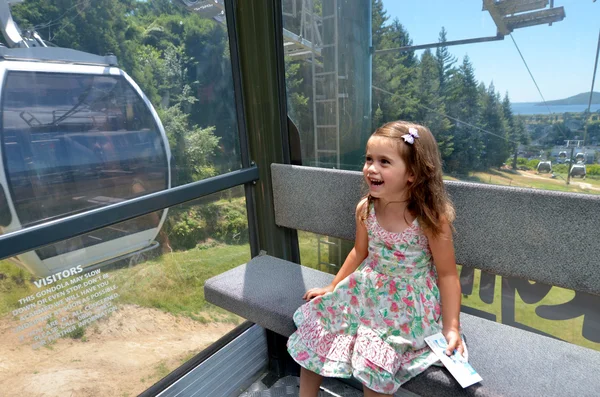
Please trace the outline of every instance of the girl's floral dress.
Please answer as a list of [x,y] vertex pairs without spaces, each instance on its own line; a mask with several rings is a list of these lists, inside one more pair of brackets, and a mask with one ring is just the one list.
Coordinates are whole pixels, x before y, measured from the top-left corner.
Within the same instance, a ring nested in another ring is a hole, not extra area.
[[298,330],[289,338],[287,346],[290,354],[300,365],[323,376],[347,378],[353,376],[372,390],[382,393],[392,394],[404,383],[437,362],[437,358],[424,341],[424,337],[440,332],[442,328],[440,294],[437,285],[437,277],[427,239],[416,219],[407,229],[400,233],[388,232],[379,225],[372,204],[365,222],[368,231],[369,247],[368,257],[363,261],[356,271],[338,284],[334,291],[314,299],[300,307],[294,314],[294,320]]

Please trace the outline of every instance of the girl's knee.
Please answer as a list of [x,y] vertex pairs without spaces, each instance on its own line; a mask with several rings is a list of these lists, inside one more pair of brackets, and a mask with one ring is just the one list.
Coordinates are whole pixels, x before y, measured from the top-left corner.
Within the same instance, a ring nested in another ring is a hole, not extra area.
[[300,397],[314,397],[318,396],[319,391],[320,387],[323,377],[315,372],[308,370],[301,366],[300,381]]
[[300,374],[301,378],[304,377],[307,379],[314,379],[319,381],[322,380],[323,376],[314,372],[303,367],[301,367],[301,372]]

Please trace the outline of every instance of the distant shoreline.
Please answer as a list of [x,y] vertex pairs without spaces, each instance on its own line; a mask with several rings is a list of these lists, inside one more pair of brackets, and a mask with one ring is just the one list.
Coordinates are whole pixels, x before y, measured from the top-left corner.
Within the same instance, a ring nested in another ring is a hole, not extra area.
[[[519,102],[517,103],[512,103],[511,106],[513,113],[524,115],[537,115],[535,114],[543,115],[569,113],[582,113],[586,111],[588,104],[566,105],[548,105],[547,107],[536,102]],[[591,104],[590,111],[593,112],[597,112],[600,108],[600,103]],[[549,107],[550,113],[548,110]]]
[[[576,106],[583,105],[587,106],[589,102],[590,92],[584,92],[570,97],[561,99],[546,101],[546,103],[540,102],[526,102],[514,103],[517,104],[528,104],[538,106]],[[592,96],[592,105],[600,105],[600,92],[593,91]]]

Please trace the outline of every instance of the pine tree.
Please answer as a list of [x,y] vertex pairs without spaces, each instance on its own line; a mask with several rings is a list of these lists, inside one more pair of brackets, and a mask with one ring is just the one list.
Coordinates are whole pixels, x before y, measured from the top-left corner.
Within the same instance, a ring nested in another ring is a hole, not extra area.
[[[393,93],[393,96],[377,91],[373,94],[373,113],[379,105],[383,113],[383,121],[402,119],[409,120],[416,116],[418,102],[415,91],[417,61],[412,51],[399,52],[376,55],[374,62],[374,68],[373,85],[387,90]],[[397,48],[413,45],[409,33],[396,18],[390,25],[381,41],[383,48]]]
[[387,15],[383,5],[383,0],[371,0],[372,6],[372,45],[375,50],[383,49],[381,47],[384,37],[389,29],[386,24],[389,18]]
[[468,56],[465,56],[462,63],[452,78],[449,83],[448,104],[448,114],[463,122],[456,122],[451,131],[453,137],[454,147],[454,151],[446,163],[450,172],[465,173],[479,167],[483,148],[480,131],[476,128],[472,128],[478,123],[480,111],[478,84],[475,77],[475,72]]
[[479,124],[481,128],[487,131],[482,134],[482,139],[484,146],[484,154],[482,157],[482,163],[485,168],[494,167],[500,167],[506,160],[510,152],[510,148],[508,144],[507,125],[499,96],[495,91],[494,83],[491,83],[481,98],[482,106],[481,116]]
[[513,114],[508,93],[507,91],[502,102],[502,108],[507,125],[508,147],[513,156],[511,166],[515,171],[517,168],[517,160],[519,145],[522,144],[527,144],[529,141],[529,137],[526,132],[523,120]]
[[[448,89],[448,83],[452,77],[452,75],[455,71],[454,64],[456,63],[456,59],[449,51],[447,46],[441,46],[436,49],[435,59],[437,64],[439,85],[439,93],[442,98],[446,98]],[[446,31],[443,26],[439,34],[438,43],[446,43]]]
[[451,122],[444,116],[445,108],[443,100],[439,95],[439,82],[436,61],[430,50],[426,50],[422,55],[418,69],[418,73],[416,87],[416,94],[419,101],[419,106],[415,120],[420,123],[428,127],[436,137],[443,160],[447,160],[453,151],[453,146],[452,137],[450,134]]

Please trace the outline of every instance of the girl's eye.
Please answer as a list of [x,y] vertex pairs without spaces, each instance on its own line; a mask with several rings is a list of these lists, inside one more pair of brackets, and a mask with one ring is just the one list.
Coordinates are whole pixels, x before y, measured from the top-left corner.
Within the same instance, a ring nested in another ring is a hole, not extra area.
[[372,158],[369,156],[368,156],[365,158],[366,162],[372,162]]
[[381,162],[383,164],[390,164],[390,162],[386,159],[382,159]]

